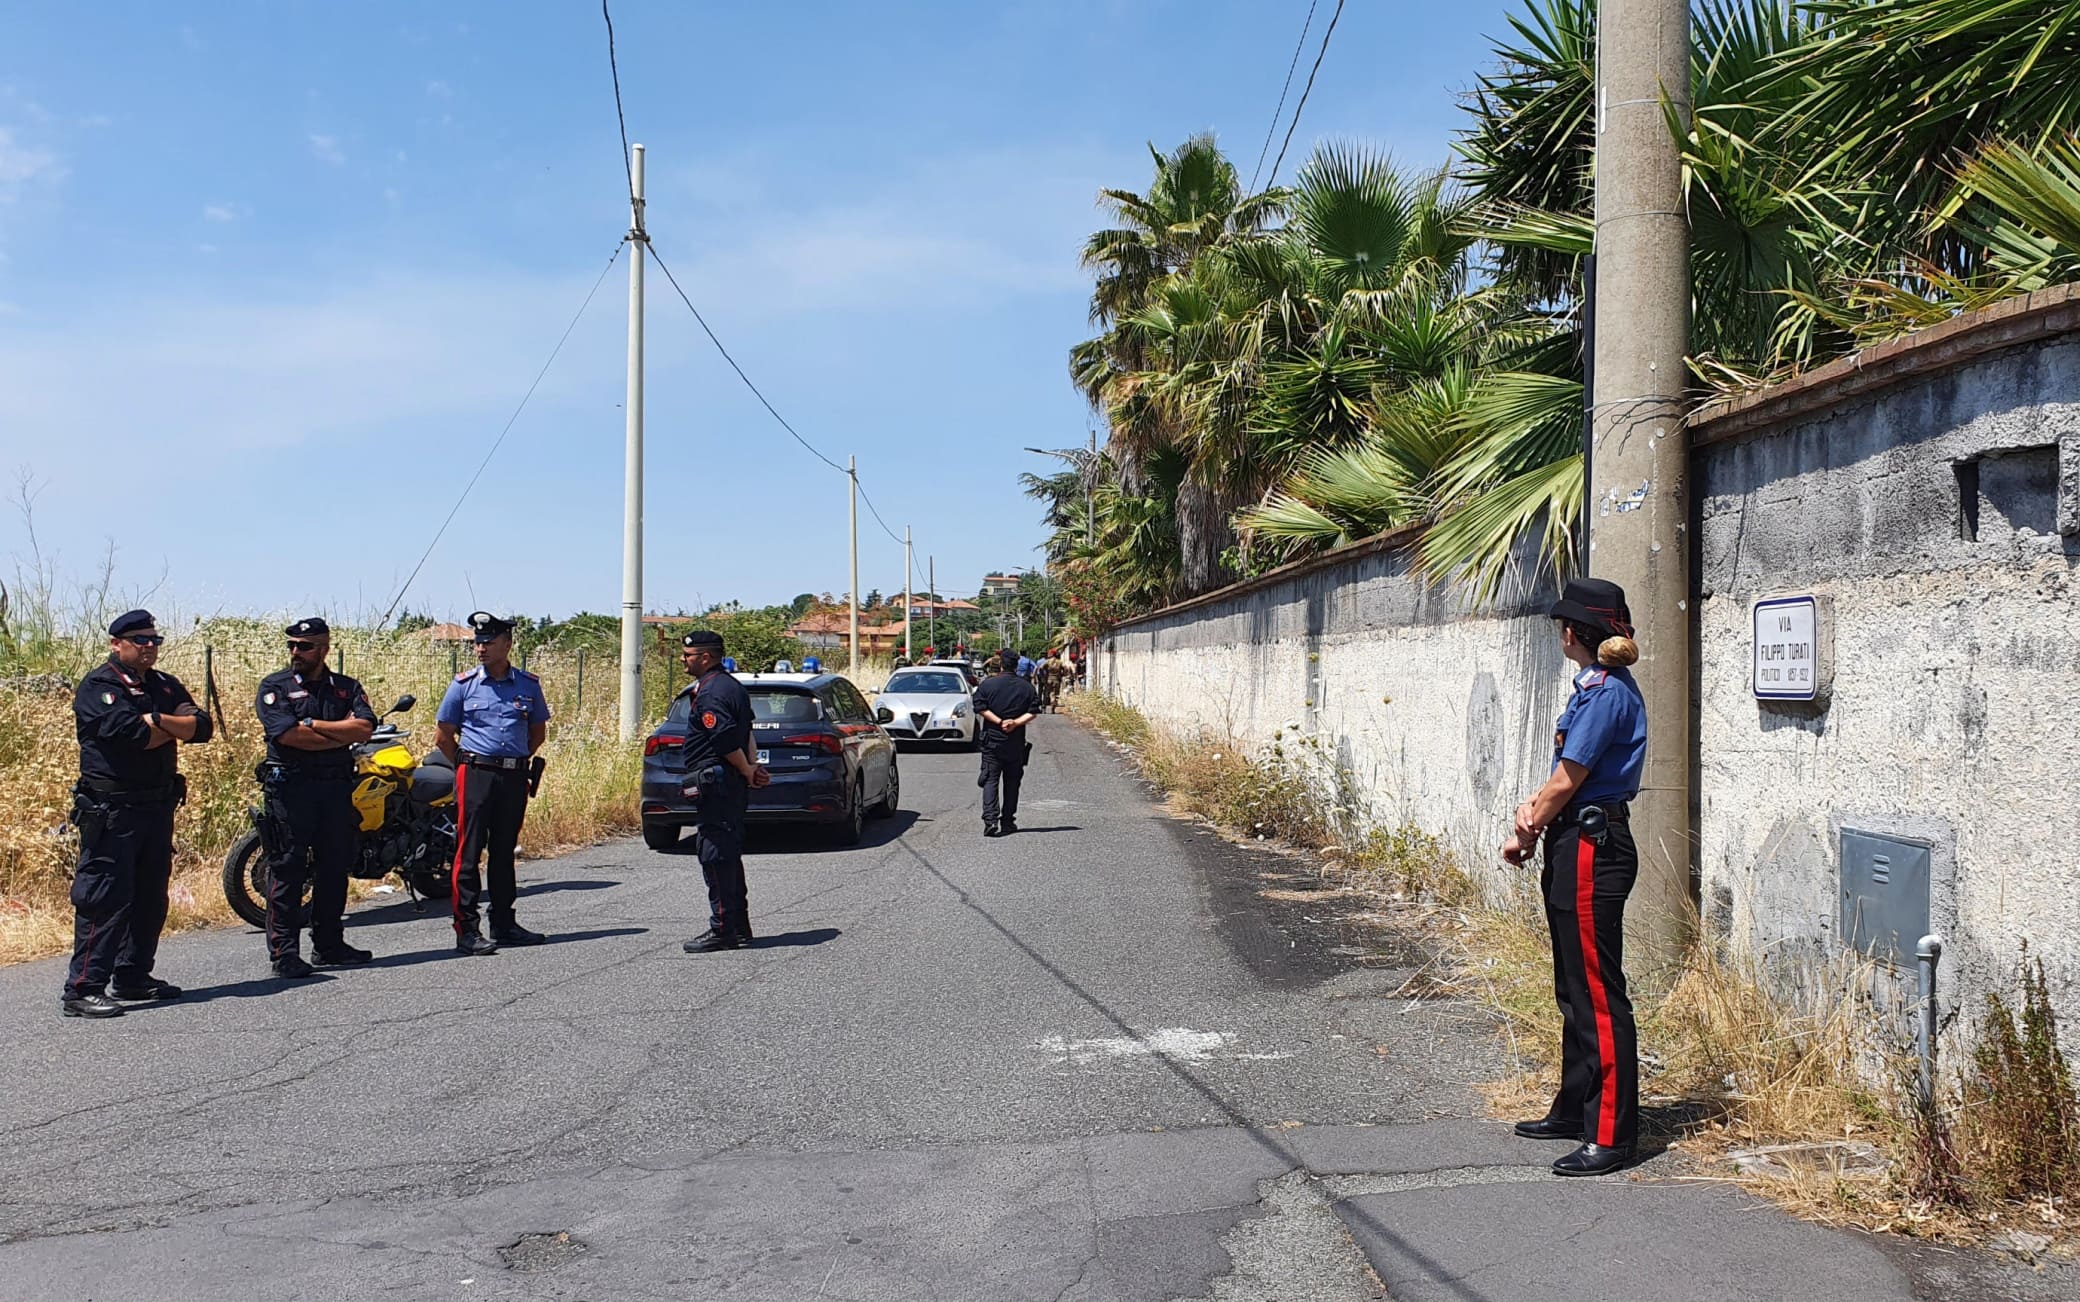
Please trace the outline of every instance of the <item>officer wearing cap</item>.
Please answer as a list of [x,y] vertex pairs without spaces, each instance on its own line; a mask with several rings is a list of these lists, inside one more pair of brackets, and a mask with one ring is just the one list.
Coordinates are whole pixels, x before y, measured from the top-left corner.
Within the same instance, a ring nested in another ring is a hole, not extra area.
[[347,879],[358,848],[359,818],[351,799],[356,771],[352,747],[370,739],[377,719],[359,682],[327,668],[331,632],[325,619],[312,616],[285,627],[290,666],[260,680],[254,707],[268,744],[261,767],[269,873],[266,936],[274,973],[289,980],[311,977],[314,969],[300,954],[303,890],[310,886],[309,926],[314,960],[320,965],[345,966],[368,963],[372,953],[345,943],[343,931]]
[[682,665],[691,676],[688,731],[683,750],[687,790],[696,797],[696,845],[710,901],[710,929],[682,945],[686,953],[706,953],[745,947],[754,938],[748,915],[748,889],[742,857],[748,791],[768,785],[771,775],[757,760],[751,744],[753,717],[749,695],[740,682],[721,667],[725,642],[719,633],[698,629],[682,638]]
[[[453,877],[453,922],[458,953],[488,956],[500,947],[542,944],[545,937],[518,924],[515,914],[517,892],[515,854],[530,795],[530,764],[543,744],[551,711],[537,677],[511,663],[513,622],[479,610],[469,617],[480,665],[455,676],[437,711],[437,747],[457,766],[458,835]],[[490,899],[490,938],[483,936],[479,914],[479,857],[485,857]]]
[[1006,648],[992,662],[997,672],[976,687],[972,700],[983,730],[979,742],[980,758],[978,786],[982,788],[982,817],[985,837],[993,838],[1017,832],[1016,816],[1023,775],[1032,748],[1023,731],[1041,711],[1040,699],[1028,681],[1014,672],[1020,657]]
[[1552,1165],[1559,1175],[1588,1176],[1614,1171],[1632,1160],[1637,1139],[1638,1067],[1635,1023],[1622,966],[1623,910],[1639,869],[1636,846],[1629,828],[1629,803],[1639,790],[1648,738],[1643,697],[1629,669],[1639,657],[1623,589],[1607,580],[1570,580],[1548,614],[1557,620],[1561,652],[1577,667],[1571,696],[1555,727],[1553,774],[1539,791],[1520,806],[1501,854],[1510,864],[1523,864],[1543,840],[1542,892],[1552,940],[1556,997],[1562,1017],[1562,1076],[1559,1092],[1544,1118],[1517,1124],[1516,1133],[1529,1138],[1577,1140],[1579,1147]]
[[155,668],[163,640],[149,611],[124,612],[111,623],[109,659],[82,678],[73,705],[81,760],[71,819],[80,830],[80,851],[71,892],[75,913],[74,947],[61,1001],[67,1017],[105,1018],[122,1015],[121,1001],[160,1001],[178,998],[182,990],[151,975],[167,911],[174,814],[186,791],[176,760],[177,745],[209,742],[214,723],[176,678]]

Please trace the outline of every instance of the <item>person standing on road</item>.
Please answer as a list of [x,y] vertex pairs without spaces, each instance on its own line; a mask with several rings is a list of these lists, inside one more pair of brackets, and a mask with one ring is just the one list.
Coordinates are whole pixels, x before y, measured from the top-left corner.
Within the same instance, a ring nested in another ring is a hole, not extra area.
[[972,700],[983,726],[978,784],[982,790],[982,817],[985,837],[997,837],[1017,832],[1016,815],[1023,774],[1031,748],[1024,729],[1040,713],[1040,700],[1028,680],[1012,672],[1020,657],[1007,650],[996,659],[997,672],[977,686]]
[[176,678],[155,668],[163,639],[150,612],[140,609],[123,613],[110,624],[110,657],[81,680],[73,705],[81,761],[71,820],[80,831],[80,849],[71,892],[75,915],[74,947],[60,1004],[65,1017],[106,1018],[123,1014],[120,1001],[145,1002],[177,999],[182,989],[151,975],[167,912],[175,809],[185,800],[185,783],[177,769],[177,743],[200,744],[212,740],[213,722]]
[[259,683],[254,707],[268,745],[260,770],[265,808],[263,828],[269,867],[266,934],[274,974],[291,980],[311,977],[314,969],[299,954],[305,884],[311,887],[309,924],[314,958],[319,965],[348,966],[369,962],[373,954],[345,943],[343,929],[347,877],[358,846],[359,820],[352,799],[356,763],[351,748],[371,737],[377,719],[358,681],[328,670],[329,624],[313,616],[285,628],[290,665]]
[[[514,623],[479,610],[469,617],[479,666],[457,675],[447,689],[437,713],[437,747],[455,765],[458,827],[452,878],[452,911],[456,951],[467,956],[493,955],[499,947],[542,944],[546,937],[517,923],[516,849],[531,793],[533,758],[543,745],[551,712],[538,678],[511,663]],[[491,935],[487,940],[480,927],[480,858],[487,859]]]
[[686,953],[706,953],[745,947],[754,939],[748,912],[748,889],[742,857],[749,790],[769,785],[771,775],[757,760],[751,744],[753,716],[749,694],[735,677],[722,669],[724,642],[720,634],[703,630],[686,634],[682,640],[682,665],[695,680],[690,690],[688,731],[683,750],[686,787],[696,799],[696,845],[710,901],[710,929],[681,945]]
[[1560,1091],[1543,1119],[1518,1123],[1515,1133],[1528,1138],[1579,1140],[1579,1147],[1552,1165],[1557,1175],[1590,1177],[1618,1169],[1633,1159],[1638,1131],[1638,1065],[1636,1031],[1622,963],[1623,910],[1638,871],[1637,851],[1629,826],[1629,802],[1639,790],[1648,735],[1642,695],[1628,668],[1639,659],[1623,589],[1605,580],[1570,580],[1548,614],[1559,621],[1560,650],[1577,667],[1572,694],[1556,725],[1553,772],[1542,788],[1519,807],[1501,855],[1512,864],[1524,864],[1544,839],[1541,884],[1552,941],[1556,998],[1563,1019]]

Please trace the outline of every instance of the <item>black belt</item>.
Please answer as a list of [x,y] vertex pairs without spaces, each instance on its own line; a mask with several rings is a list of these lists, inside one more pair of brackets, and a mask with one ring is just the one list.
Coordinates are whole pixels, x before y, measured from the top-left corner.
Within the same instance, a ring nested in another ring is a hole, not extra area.
[[120,805],[137,804],[177,803],[185,799],[185,783],[178,778],[166,785],[153,787],[132,787],[104,780],[81,778],[75,786],[76,793],[90,796],[97,800]]
[[512,771],[524,770],[529,764],[529,757],[490,756],[467,751],[460,751],[459,756],[462,763],[473,766]]
[[1561,827],[1580,825],[1582,812],[1587,809],[1599,809],[1609,823],[1629,823],[1629,801],[1612,801],[1607,802],[1586,802],[1568,807],[1556,818],[1554,826]]

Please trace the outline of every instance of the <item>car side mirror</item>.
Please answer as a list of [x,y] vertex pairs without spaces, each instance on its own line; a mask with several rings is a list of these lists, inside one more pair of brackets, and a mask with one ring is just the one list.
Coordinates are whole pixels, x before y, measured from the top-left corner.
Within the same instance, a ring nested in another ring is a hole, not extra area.
[[398,698],[389,713],[409,712],[416,704],[416,699],[414,695],[407,693]]
[[884,706],[876,709],[875,713],[877,722],[885,724],[893,721],[895,716],[891,709]]

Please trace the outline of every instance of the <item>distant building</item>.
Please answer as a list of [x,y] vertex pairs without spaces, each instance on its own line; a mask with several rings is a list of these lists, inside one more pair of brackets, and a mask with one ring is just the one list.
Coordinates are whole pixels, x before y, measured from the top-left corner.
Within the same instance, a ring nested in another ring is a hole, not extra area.
[[976,603],[960,599],[951,600],[931,601],[919,599],[914,601],[910,608],[911,617],[914,621],[937,617],[948,617],[957,613],[978,611],[980,607]]
[[450,623],[435,623],[419,629],[408,635],[435,644],[470,643],[474,638],[474,631],[467,626]]
[[1018,588],[1021,576],[1017,574],[990,574],[985,576],[982,582],[982,595],[993,597],[1015,592]]

